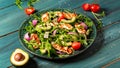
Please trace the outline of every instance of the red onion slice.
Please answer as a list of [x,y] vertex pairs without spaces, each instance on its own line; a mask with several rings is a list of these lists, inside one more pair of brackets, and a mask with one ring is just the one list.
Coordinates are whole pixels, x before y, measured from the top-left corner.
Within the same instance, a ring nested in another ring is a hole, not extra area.
[[35,26],[36,26],[36,25],[38,21],[39,20],[32,20],[32,25]]
[[57,29],[53,31],[53,36],[55,36],[57,32]]
[[83,22],[82,22],[79,24],[85,28],[83,29],[87,29],[87,25]]
[[65,54],[65,53],[60,51],[56,51],[57,54]]
[[77,34],[76,32],[68,32],[68,34],[78,35]]
[[30,41],[31,40],[28,32],[24,35],[24,39],[27,39],[25,40]]

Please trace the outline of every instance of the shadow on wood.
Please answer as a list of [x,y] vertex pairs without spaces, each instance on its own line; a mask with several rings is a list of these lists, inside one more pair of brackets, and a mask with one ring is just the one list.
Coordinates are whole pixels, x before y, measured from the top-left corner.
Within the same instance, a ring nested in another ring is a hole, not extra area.
[[36,61],[35,61],[31,58],[30,58],[27,64],[26,64],[22,66],[16,66],[12,65],[6,68],[38,68]]

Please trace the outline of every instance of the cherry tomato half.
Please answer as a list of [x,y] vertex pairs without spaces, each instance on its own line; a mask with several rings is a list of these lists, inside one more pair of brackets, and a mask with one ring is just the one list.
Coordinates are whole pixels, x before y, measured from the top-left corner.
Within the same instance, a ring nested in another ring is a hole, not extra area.
[[91,4],[91,11],[95,13],[100,11],[100,5],[98,4]]
[[33,14],[35,11],[34,7],[27,7],[29,8],[25,8],[25,10],[24,10],[27,15]]
[[82,9],[86,11],[89,11],[91,9],[91,5],[89,3],[85,3],[82,5]]
[[72,44],[72,48],[75,50],[77,50],[81,48],[81,43],[79,42],[73,42]]
[[57,21],[59,22],[63,19],[65,18],[63,12],[62,14],[58,19]]

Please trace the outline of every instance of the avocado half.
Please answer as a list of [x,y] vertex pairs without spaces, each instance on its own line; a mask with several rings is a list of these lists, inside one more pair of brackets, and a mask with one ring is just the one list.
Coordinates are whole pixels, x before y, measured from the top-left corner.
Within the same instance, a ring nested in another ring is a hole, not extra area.
[[29,56],[27,52],[26,52],[21,49],[18,48],[16,49],[15,50],[11,55],[10,60],[13,65],[17,66],[21,66],[25,65],[28,61],[29,60]]

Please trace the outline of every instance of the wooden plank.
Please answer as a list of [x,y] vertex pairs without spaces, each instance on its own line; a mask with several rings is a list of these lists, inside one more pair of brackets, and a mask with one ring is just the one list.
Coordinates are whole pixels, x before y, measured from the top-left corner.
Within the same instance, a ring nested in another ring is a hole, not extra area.
[[15,4],[15,0],[0,0],[0,10],[1,10],[9,6],[11,6]]
[[112,22],[116,22],[120,20],[120,13],[119,15],[120,10],[113,12],[105,17],[106,18],[102,18],[104,19],[102,20],[104,24],[104,26],[112,23]]
[[[17,40],[17,33],[14,33],[14,34],[7,36],[3,38],[0,38],[0,45],[1,43],[0,50],[0,58],[1,62],[0,60],[0,66],[1,68],[5,68],[10,65],[11,65],[9,60],[11,53],[15,50],[13,49],[20,48],[21,48],[20,45],[19,41],[15,41]],[[15,35],[16,35],[16,36],[15,37]]]
[[107,68],[105,67],[110,68],[115,67],[115,68],[119,67],[120,63],[120,58],[118,58],[102,66],[101,68]]

